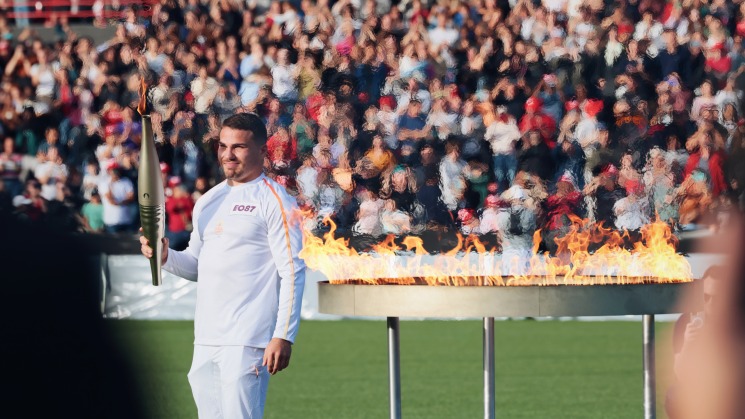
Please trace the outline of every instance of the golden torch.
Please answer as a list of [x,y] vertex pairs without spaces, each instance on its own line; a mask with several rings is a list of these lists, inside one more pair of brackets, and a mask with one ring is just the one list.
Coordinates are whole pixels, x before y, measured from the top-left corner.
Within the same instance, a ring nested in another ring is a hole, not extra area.
[[140,101],[138,107],[138,111],[142,118],[142,130],[140,154],[140,162],[138,176],[138,199],[141,225],[144,237],[148,240],[153,250],[153,254],[150,260],[151,273],[153,285],[158,286],[162,284],[161,265],[161,255],[163,248],[163,241],[165,230],[165,197],[159,162],[154,140],[150,115],[146,113],[146,99],[147,87],[143,77],[142,81]]

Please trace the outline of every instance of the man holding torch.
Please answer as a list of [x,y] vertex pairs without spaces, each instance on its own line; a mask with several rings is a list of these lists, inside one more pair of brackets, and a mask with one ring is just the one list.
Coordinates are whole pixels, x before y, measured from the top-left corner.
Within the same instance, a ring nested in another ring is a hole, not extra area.
[[[193,227],[188,248],[183,251],[170,250],[165,239],[161,257],[164,269],[178,276],[197,282],[197,295],[193,362],[188,376],[200,418],[262,418],[269,377],[289,366],[291,347],[298,329],[306,266],[299,257],[302,244],[302,231],[295,213],[296,203],[283,187],[262,173],[267,137],[266,127],[256,114],[242,113],[227,118],[221,127],[217,152],[226,180],[212,188],[197,201],[193,213]],[[140,237],[142,254],[148,258],[153,255],[153,248],[145,237]]]

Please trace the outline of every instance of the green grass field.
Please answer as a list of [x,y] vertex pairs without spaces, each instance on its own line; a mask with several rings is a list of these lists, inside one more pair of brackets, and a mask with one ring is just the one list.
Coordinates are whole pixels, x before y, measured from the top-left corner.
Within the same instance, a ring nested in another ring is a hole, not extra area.
[[[503,418],[642,418],[641,324],[634,322],[570,322],[525,320],[496,322],[497,416]],[[306,321],[302,323],[290,368],[271,379],[265,418],[324,418],[383,418],[388,416],[387,385],[387,350],[385,321],[346,321],[334,322]],[[477,418],[483,415],[482,384],[481,323],[473,321],[401,322],[402,403],[404,418]],[[146,407],[157,418],[197,418],[186,376],[192,355],[193,322],[115,321],[106,322],[117,343],[128,355],[143,394]],[[666,325],[658,325],[658,368],[663,376],[669,357],[663,356]],[[658,417],[662,417],[663,391],[658,396]]]

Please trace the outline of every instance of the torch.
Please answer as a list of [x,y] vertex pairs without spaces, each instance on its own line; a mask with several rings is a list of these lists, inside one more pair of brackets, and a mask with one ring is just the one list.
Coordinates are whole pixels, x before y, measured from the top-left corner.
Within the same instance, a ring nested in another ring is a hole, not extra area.
[[143,77],[141,88],[141,95],[138,110],[142,118],[142,131],[140,153],[140,162],[138,176],[138,197],[141,225],[144,237],[148,240],[150,245],[153,249],[153,254],[150,259],[151,276],[153,285],[158,286],[162,284],[161,265],[161,255],[163,248],[163,241],[165,230],[165,197],[159,162],[154,141],[150,114],[146,114],[146,96],[147,88]]

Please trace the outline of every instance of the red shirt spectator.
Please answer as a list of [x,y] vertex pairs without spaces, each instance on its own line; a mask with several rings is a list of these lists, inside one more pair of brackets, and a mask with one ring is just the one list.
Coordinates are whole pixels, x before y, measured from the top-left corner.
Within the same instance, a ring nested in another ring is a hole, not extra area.
[[187,230],[191,224],[192,211],[194,206],[194,202],[190,194],[189,195],[183,187],[175,187],[172,196],[167,197],[165,206],[167,215],[168,227],[169,231],[174,232],[181,232]]
[[[721,151],[715,151],[709,153],[708,160],[708,173],[710,180],[710,187],[713,197],[719,196],[722,192],[726,191],[727,186],[725,180],[723,167],[724,155]],[[686,178],[697,168],[701,167],[700,163],[704,153],[699,149],[691,154],[686,164],[684,174]]]
[[297,158],[297,143],[295,138],[291,138],[286,128],[284,127],[280,127],[277,132],[268,139],[267,144],[267,154],[272,163],[276,166],[288,165],[290,161]]
[[725,53],[723,44],[720,43],[713,46],[711,50],[711,55],[707,59],[705,65],[710,69],[720,74],[724,74],[730,71],[731,67],[731,58]]
[[532,97],[527,100],[525,107],[526,112],[519,122],[519,128],[522,134],[524,134],[532,130],[538,130],[541,134],[542,140],[551,148],[555,147],[556,143],[554,137],[556,129],[556,123],[553,118],[546,114],[539,111],[542,105],[540,99]]

